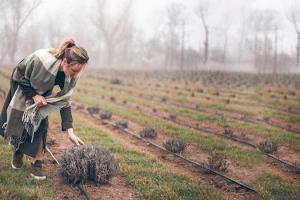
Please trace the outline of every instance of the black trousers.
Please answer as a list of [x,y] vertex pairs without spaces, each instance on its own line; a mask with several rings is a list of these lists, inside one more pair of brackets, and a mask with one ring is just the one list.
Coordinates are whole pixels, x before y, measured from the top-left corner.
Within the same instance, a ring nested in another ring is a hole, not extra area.
[[48,127],[48,116],[46,119],[42,120],[42,121],[38,129],[35,133],[33,141],[31,143],[31,137],[27,137],[27,138],[24,143],[23,143],[19,146],[19,150],[26,155],[30,156],[31,157],[35,157],[42,142],[42,146],[43,150],[45,149],[47,137]]

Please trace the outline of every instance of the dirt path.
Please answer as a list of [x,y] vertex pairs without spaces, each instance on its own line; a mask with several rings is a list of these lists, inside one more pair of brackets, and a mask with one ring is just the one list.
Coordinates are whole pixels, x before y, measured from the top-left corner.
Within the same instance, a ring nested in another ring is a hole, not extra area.
[[[197,112],[201,112],[212,115],[213,116],[221,116],[242,122],[246,122],[248,123],[255,124],[270,125],[281,129],[291,134],[295,134],[299,135],[300,133],[300,126],[295,124],[289,123],[275,118],[267,117],[268,118],[267,122],[266,120],[262,120],[262,118],[266,118],[260,114],[253,117],[247,117],[242,114],[236,113],[232,111],[231,112],[218,110],[211,108],[205,108],[198,109],[194,107],[197,103],[194,99],[190,99],[193,104],[188,104],[180,103],[176,100],[172,99],[168,99],[165,103],[175,106],[181,107],[187,109]],[[114,89],[119,92],[124,92],[128,94],[133,95],[136,97],[143,98],[146,100],[154,100],[159,101],[161,97],[153,96],[149,96],[142,93],[138,94],[135,94],[134,92],[126,90],[118,89]],[[110,89],[110,91],[114,91],[112,87],[105,87],[101,89]],[[252,109],[258,109],[258,105],[254,105]],[[266,105],[259,105],[261,109],[261,107],[266,107]],[[283,110],[279,110],[277,111],[281,111]],[[211,99],[211,97],[208,98]]]
[[[92,116],[88,114],[85,110],[81,110],[81,114],[86,118],[98,125],[102,128],[111,130],[110,133],[115,137],[120,138],[125,141],[133,145],[137,150],[145,152],[149,152],[157,157],[161,158],[164,163],[165,163],[175,171],[179,173],[183,173],[189,177],[193,179],[198,178],[200,182],[208,183],[214,182],[211,177],[209,177],[202,173],[199,173],[199,167],[198,169],[183,162],[179,159],[155,149],[148,145],[130,136],[125,134],[118,130],[116,130],[109,126],[105,126],[97,116]],[[249,183],[255,180],[260,174],[264,172],[269,171],[279,176],[296,184],[300,184],[298,177],[293,173],[284,170],[282,171],[278,169],[279,165],[268,159],[265,159],[265,162],[258,165],[253,166],[249,167],[243,167],[236,163],[232,162],[228,160],[230,164],[227,174],[238,179]],[[200,150],[192,145],[188,145],[187,150],[182,154],[186,157],[198,162],[202,163],[206,161],[209,154]],[[148,140],[162,146],[163,141],[166,141],[169,137],[159,132],[157,139]],[[129,129],[136,133],[143,128],[141,125],[129,121]],[[220,188],[225,191],[228,190],[232,192],[232,188],[230,189],[226,188],[226,186],[213,184],[216,187]],[[123,118],[113,115],[112,121],[117,121],[123,119]]]
[[[192,180],[199,182],[199,184],[204,185],[208,185],[213,186],[220,189],[225,192],[229,195],[230,199],[253,199],[253,194],[249,193],[233,184],[225,181],[216,176],[203,173],[201,173],[201,169],[185,162],[178,158],[172,155],[162,151],[127,134],[120,130],[114,128],[108,124],[104,124],[100,119],[95,116],[90,115],[84,110],[82,110],[78,113],[104,130],[109,133],[115,138],[123,143],[129,144],[133,149],[156,157],[161,160],[164,164],[174,172],[186,176]],[[230,165],[228,173],[230,176],[238,174],[242,176],[235,177],[244,181],[249,181],[258,176],[262,172],[259,170],[255,170],[253,171],[245,168],[241,168],[236,166]],[[196,148],[191,145],[188,145],[187,149],[182,155],[195,161],[202,163],[206,161],[209,154],[200,150]],[[159,133],[157,138],[148,140],[152,142],[161,146],[163,146],[163,142],[170,138],[163,134]],[[135,133],[136,133],[142,129],[142,126],[129,121],[129,129]],[[116,121],[122,119],[117,116],[113,116],[112,121]]]
[[[95,186],[91,184],[87,184],[83,186],[83,187],[88,194],[92,200],[112,200],[110,199],[119,200],[131,200],[135,199],[133,189],[129,188],[122,179],[121,177],[117,176],[112,179],[108,185],[99,186]],[[48,179],[53,183],[54,191],[54,200],[70,199],[71,200],[83,200],[86,198],[80,194],[78,188],[71,186],[67,184],[58,176],[57,171],[56,165],[53,164],[53,160],[51,156],[47,152],[45,162],[45,168],[48,174]],[[62,133],[59,126],[50,121],[50,124],[48,138],[48,145],[55,157],[58,158],[64,150],[68,148],[74,146],[67,137],[67,133]]]
[[[299,114],[300,110],[291,110],[287,107],[283,105],[269,105],[265,103],[263,105],[255,100],[247,98],[247,102],[240,100],[234,97],[230,97],[231,94],[239,95],[243,94],[249,95],[247,87],[247,93],[243,93],[236,91],[238,90],[232,91],[224,91],[224,87],[222,85],[222,91],[216,96],[212,94],[218,90],[212,88],[208,89],[208,93],[204,94],[203,92],[198,93],[196,87],[195,89],[193,84],[192,86],[186,84],[185,88],[179,88],[178,86],[170,87],[168,86],[174,84],[157,84],[145,85],[142,83],[137,82],[133,83],[128,83],[129,86],[135,84],[140,86],[139,90],[157,90],[162,93],[169,94],[179,97],[181,96],[190,97],[194,97],[189,99],[192,101],[194,100],[207,99],[219,102],[226,102],[229,98],[233,104],[243,105],[247,103],[247,106],[251,106],[256,108],[258,107],[262,108],[264,107],[268,107],[273,110],[290,113],[295,114]],[[295,103],[299,103],[299,99],[294,99],[288,98],[289,103],[293,104]],[[283,98],[284,94],[277,94],[277,96],[272,96],[273,94],[271,96],[272,99],[277,98]],[[196,96],[201,99],[194,98],[196,95],[191,96],[192,93],[197,94]],[[262,96],[263,94],[252,93],[252,95],[255,94]],[[214,87],[221,87],[218,85]],[[268,91],[264,91],[268,93]],[[194,88],[194,90],[191,89]]]
[[[215,124],[206,122],[198,121],[185,117],[157,109],[154,113],[151,108],[135,103],[128,102],[124,104],[121,99],[115,99],[112,103],[116,104],[120,106],[135,110],[160,118],[170,121],[174,122],[180,125],[191,128],[197,131],[201,131],[203,135],[209,136],[213,138],[220,138],[224,139],[225,138],[223,134],[224,129]],[[239,139],[244,140],[257,146],[261,141],[265,140],[265,138],[256,134],[251,131],[232,127],[230,128],[233,132],[235,137]],[[288,161],[292,163],[300,163],[300,158],[299,153],[286,146],[280,145],[276,154],[279,158],[283,158]],[[240,149],[247,150],[253,149],[253,147],[231,140],[227,138],[226,142],[233,145],[238,146]],[[208,129],[214,133],[214,134],[203,131],[198,128],[203,128]],[[174,119],[170,119],[171,114],[176,117]]]

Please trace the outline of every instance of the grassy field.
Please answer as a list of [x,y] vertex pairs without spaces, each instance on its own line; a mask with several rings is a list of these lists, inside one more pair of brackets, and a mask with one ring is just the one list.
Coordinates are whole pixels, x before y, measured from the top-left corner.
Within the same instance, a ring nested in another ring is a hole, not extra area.
[[[235,190],[226,189],[224,183],[214,183],[215,176],[203,173],[199,168],[195,171],[185,165],[175,162],[175,158],[163,159],[160,154],[156,153],[149,147],[126,137],[120,136],[118,130],[108,128],[100,123],[99,115],[93,117],[84,112],[73,109],[74,127],[75,132],[88,144],[99,144],[110,150],[118,162],[118,176],[125,182],[127,187],[133,189],[136,199],[184,199],[189,200],[208,199],[255,199],[298,200],[300,196],[300,184],[299,175],[285,166],[275,163],[258,150],[236,142],[189,127],[188,123],[197,122],[222,130],[226,127],[238,131],[247,133],[248,139],[257,144],[263,139],[270,140],[278,145],[278,149],[272,154],[293,163],[300,162],[300,135],[292,131],[299,127],[300,117],[297,113],[300,107],[299,81],[294,77],[282,76],[280,80],[281,85],[288,82],[285,88],[274,83],[256,80],[254,76],[239,74],[233,75],[225,73],[221,75],[211,72],[190,76],[195,78],[190,81],[188,73],[180,77],[173,73],[113,71],[101,70],[91,72],[87,71],[79,82],[73,97],[73,102],[88,107],[97,107],[102,110],[112,112],[114,117],[124,119],[135,125],[128,127],[134,132],[143,127],[152,127],[163,137],[180,139],[190,146],[196,152],[189,152],[185,155],[192,155],[203,163],[207,162],[207,158],[202,155],[219,155],[229,163],[229,169],[223,173],[250,185],[259,193],[255,196],[246,195]],[[51,180],[40,182],[32,180],[28,174],[29,160],[20,171],[13,171],[10,166],[12,148],[1,138],[0,143],[0,199],[52,199],[56,191]],[[10,70],[0,68],[0,88],[8,92],[9,82],[4,76],[9,76]],[[248,119],[269,118],[276,124],[262,122],[258,123],[247,122],[229,117],[242,115]],[[173,114],[187,123],[180,123],[175,120],[159,117],[158,113]],[[57,113],[50,116],[50,124],[60,124],[60,118]],[[117,78],[122,82],[115,84],[110,82]],[[226,103],[226,99],[230,99],[230,103]],[[158,112],[153,112],[154,107]],[[196,109],[197,104],[200,110]]]

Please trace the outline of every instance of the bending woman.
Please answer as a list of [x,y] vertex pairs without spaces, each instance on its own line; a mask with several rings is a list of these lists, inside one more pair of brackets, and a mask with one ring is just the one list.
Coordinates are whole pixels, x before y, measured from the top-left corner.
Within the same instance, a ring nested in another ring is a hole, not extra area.
[[[89,59],[87,52],[84,48],[77,46],[73,39],[67,39],[56,49],[43,49],[36,51],[22,60],[14,69],[10,81],[10,88],[0,116],[0,133],[8,142],[14,146],[14,150],[11,163],[12,169],[20,169],[23,164],[23,158],[24,154],[32,157],[30,175],[36,179],[41,180],[46,179],[42,166],[46,144],[48,124],[48,117],[49,113],[56,110],[60,110],[62,130],[68,132],[69,139],[76,145],[81,145],[85,143],[73,133],[71,106],[71,95],[78,79],[82,71],[85,67]],[[56,84],[62,89],[58,93],[52,94],[52,90]]]

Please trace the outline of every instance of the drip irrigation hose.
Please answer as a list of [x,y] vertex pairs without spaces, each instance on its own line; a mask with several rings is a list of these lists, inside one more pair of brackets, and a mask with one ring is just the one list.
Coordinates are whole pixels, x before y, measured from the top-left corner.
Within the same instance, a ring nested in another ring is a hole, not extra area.
[[205,132],[213,134],[219,136],[223,137],[223,138],[235,141],[249,146],[255,149],[261,153],[283,164],[284,164],[289,167],[294,168],[299,174],[300,170],[300,167],[297,166],[287,161],[281,159],[277,157],[272,154],[268,153],[266,153],[260,150],[256,145],[252,143],[241,139],[236,137],[230,137],[220,134],[218,134],[214,131],[210,129],[204,127],[200,127],[198,126],[197,128],[192,126],[188,126],[188,127]]
[[[137,135],[126,128],[124,129],[119,129],[133,136],[134,137],[139,139],[145,142],[146,143],[151,145],[161,150],[171,154],[180,158],[187,162],[188,162],[196,166],[206,170],[210,172],[228,180],[250,191],[257,193],[257,191],[253,188],[250,186],[235,179],[225,175],[206,166],[205,165],[189,159],[179,154],[171,152],[164,148],[158,145],[143,138]],[[115,123],[105,120],[105,122],[113,126],[113,127],[117,127]]]

